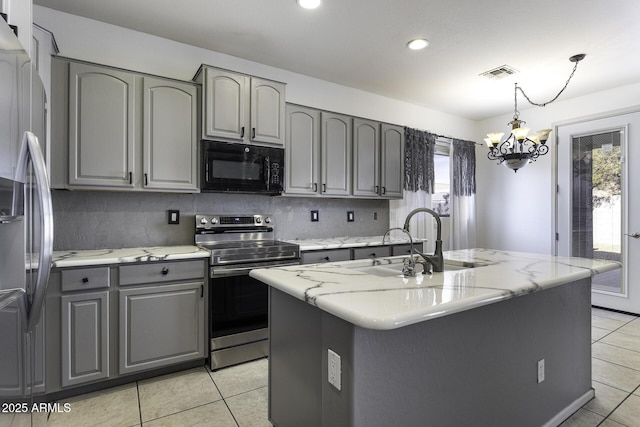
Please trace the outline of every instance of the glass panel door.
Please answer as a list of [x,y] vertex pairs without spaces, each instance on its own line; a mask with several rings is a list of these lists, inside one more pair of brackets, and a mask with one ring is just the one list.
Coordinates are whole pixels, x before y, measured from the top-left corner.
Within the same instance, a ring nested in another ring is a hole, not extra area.
[[[622,160],[621,142],[623,134],[621,129],[602,133],[571,137],[572,161],[572,230],[571,234],[572,256],[622,261],[621,229],[622,213]],[[592,288],[617,293],[624,293],[620,269],[595,276],[592,282]]]
[[620,260],[622,269],[593,276],[592,283],[592,305],[607,308],[640,314],[640,261],[640,208],[640,168],[635,165],[640,165],[640,110],[626,113],[615,114],[580,122],[557,126],[557,145],[556,236],[556,254],[563,256],[573,256],[590,258]]

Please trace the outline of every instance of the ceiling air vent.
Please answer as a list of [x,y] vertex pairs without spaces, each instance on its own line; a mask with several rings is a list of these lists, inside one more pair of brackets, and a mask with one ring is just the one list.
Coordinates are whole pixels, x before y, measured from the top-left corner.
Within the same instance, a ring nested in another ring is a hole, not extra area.
[[515,69],[507,65],[502,66],[498,67],[480,74],[480,75],[491,79],[501,79],[517,73]]

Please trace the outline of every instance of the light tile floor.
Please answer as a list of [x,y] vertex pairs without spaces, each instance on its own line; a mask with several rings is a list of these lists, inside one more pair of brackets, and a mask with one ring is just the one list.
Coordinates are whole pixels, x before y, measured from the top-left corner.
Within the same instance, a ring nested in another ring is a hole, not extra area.
[[561,427],[640,427],[640,318],[625,314],[594,308],[592,308],[592,382],[596,396],[562,424]]
[[[212,426],[219,427],[272,426],[267,419],[267,360],[264,359],[212,372],[203,367],[158,377],[76,397],[69,400],[71,413],[50,413],[46,425],[71,427],[78,426]],[[592,376],[596,397],[563,423],[561,427],[640,427],[640,318],[624,314],[592,308]],[[21,425],[20,421],[15,419],[9,425]],[[39,421],[35,425],[45,425]]]

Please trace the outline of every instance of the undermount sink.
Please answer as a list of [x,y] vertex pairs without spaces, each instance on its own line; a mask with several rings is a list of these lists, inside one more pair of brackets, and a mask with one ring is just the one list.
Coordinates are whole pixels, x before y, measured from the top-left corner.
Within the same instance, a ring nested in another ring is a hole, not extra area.
[[[361,266],[352,268],[353,270],[380,277],[403,277],[403,261],[399,261],[394,263],[375,265]],[[444,271],[453,271],[464,270],[478,267],[479,266],[472,262],[465,262],[445,260],[444,267]]]

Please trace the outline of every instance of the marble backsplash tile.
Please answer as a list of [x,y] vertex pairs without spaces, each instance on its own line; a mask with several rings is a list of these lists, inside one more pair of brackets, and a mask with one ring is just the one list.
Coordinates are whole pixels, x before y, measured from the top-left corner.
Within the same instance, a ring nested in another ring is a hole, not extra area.
[[[276,223],[276,239],[301,239],[382,235],[389,227],[389,203],[385,200],[274,197],[258,195],[215,193],[191,194],[178,194],[141,192],[77,191],[54,190],[52,194],[54,214],[54,250],[93,249],[148,246],[183,245],[193,244],[194,218],[195,213],[230,214],[257,213],[272,214]],[[180,223],[172,226],[167,223],[168,209],[180,210]],[[310,210],[319,210],[319,222],[310,222]],[[347,211],[355,211],[355,222],[347,222]]]

